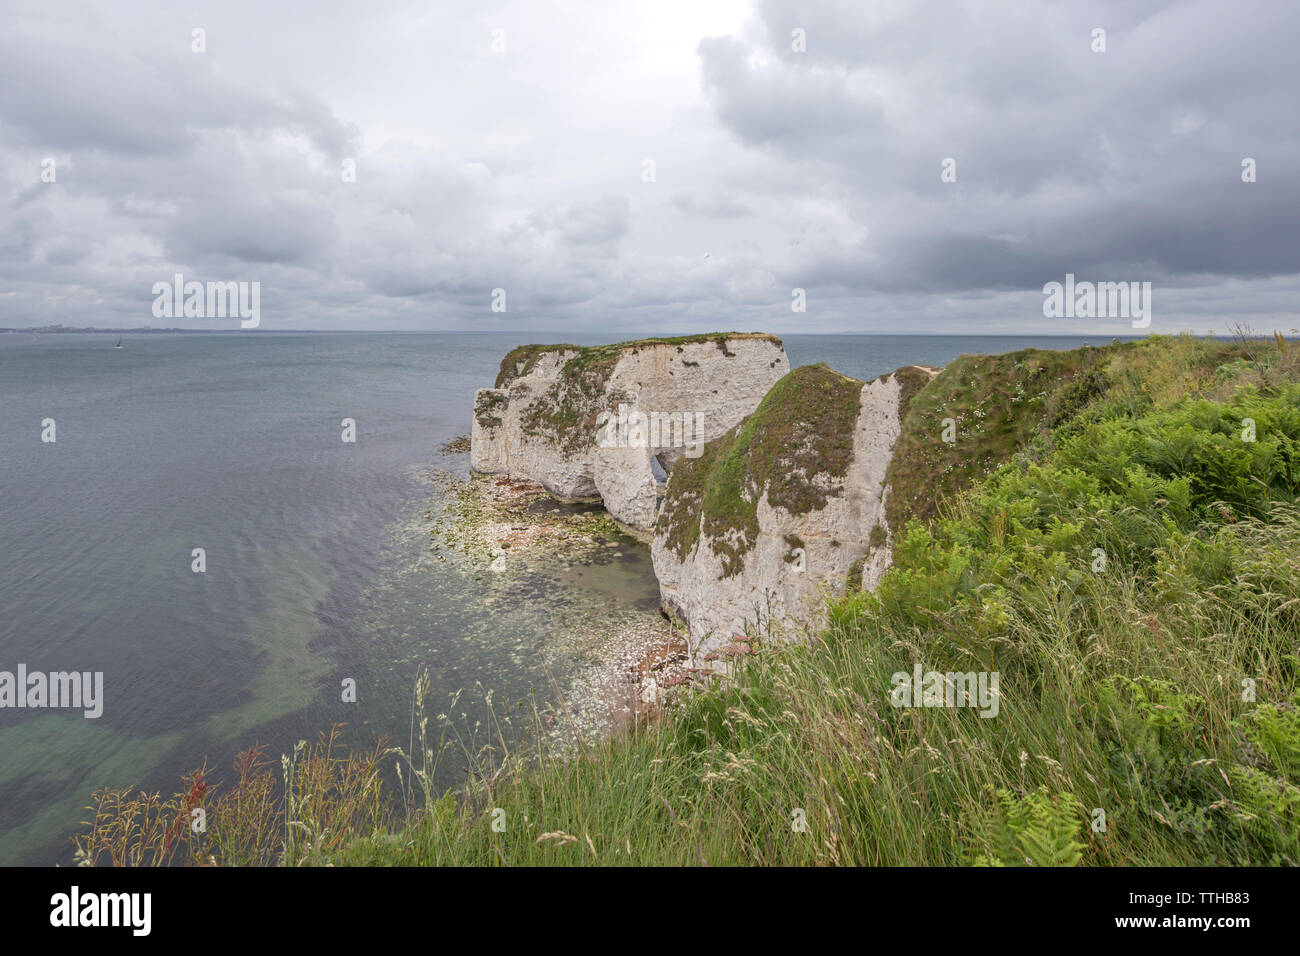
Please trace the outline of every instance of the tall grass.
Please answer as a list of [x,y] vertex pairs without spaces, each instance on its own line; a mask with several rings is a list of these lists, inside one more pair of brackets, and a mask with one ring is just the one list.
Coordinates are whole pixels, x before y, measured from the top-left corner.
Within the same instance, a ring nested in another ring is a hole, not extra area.
[[[941,671],[985,662],[940,660],[923,628],[897,628],[876,607],[843,608],[822,638],[807,646],[761,646],[758,655],[739,661],[729,686],[699,693],[668,718],[629,738],[600,744],[570,760],[544,759],[481,786],[465,801],[449,801],[401,832],[355,841],[333,859],[350,864],[553,864],[558,863],[947,865],[980,862],[1079,862],[1105,865],[1296,863],[1297,828],[1296,608],[1300,606],[1300,517],[1291,511],[1269,522],[1245,521],[1232,535],[1251,558],[1236,581],[1172,604],[1141,576],[1125,571],[1086,577],[1076,589],[1023,582],[1005,606],[1004,635],[1010,663],[1002,666],[999,716],[986,720],[971,710],[891,707],[890,676],[918,659]],[[1007,809],[1048,805],[1070,809],[1053,817],[1050,837],[1078,843],[1077,855],[1035,860],[1036,833]],[[1277,725],[1273,758],[1261,751],[1260,720]],[[1271,805],[1245,785],[1252,779],[1278,798]],[[1241,700],[1246,677],[1256,682],[1257,701]],[[504,810],[502,833],[492,830],[493,808]],[[1096,809],[1105,811],[1105,831],[1093,830]],[[807,830],[797,831],[795,810],[805,811]],[[936,630],[958,624],[936,614]]]
[[218,781],[206,766],[186,776],[183,789],[169,798],[152,791],[133,791],[129,788],[106,788],[94,793],[84,831],[74,839],[76,860],[80,866],[251,865],[301,865],[322,861],[356,837],[388,825],[393,819],[381,783],[380,765],[390,751],[381,740],[368,752],[354,753],[339,746],[340,727],[335,726],[310,745],[302,740],[281,759],[281,777],[276,777],[273,763],[260,746],[241,752],[234,761],[232,782]]

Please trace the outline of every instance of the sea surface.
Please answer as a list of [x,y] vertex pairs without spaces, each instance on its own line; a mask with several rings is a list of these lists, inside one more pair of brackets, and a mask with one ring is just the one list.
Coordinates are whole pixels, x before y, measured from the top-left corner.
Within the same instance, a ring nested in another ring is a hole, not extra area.
[[[103,334],[0,334],[0,671],[103,671],[105,705],[98,720],[70,711],[0,709],[0,864],[70,863],[72,835],[93,791],[107,786],[174,790],[182,773],[206,763],[220,778],[238,749],[261,743],[273,759],[335,723],[346,723],[345,741],[359,746],[378,734],[408,744],[414,679],[422,667],[431,673],[431,708],[445,707],[461,691],[453,716],[471,738],[490,690],[498,702],[556,693],[621,614],[654,613],[658,594],[645,546],[615,548],[599,561],[578,566],[561,560],[508,575],[484,574],[429,556],[429,518],[447,504],[437,473],[468,474],[468,455],[443,453],[441,445],[469,432],[474,389],[491,385],[504,352],[525,341],[609,342],[611,338],[504,334],[260,333],[237,334],[128,333],[120,350]],[[863,380],[911,363],[942,365],[963,353],[1075,347],[1085,339],[1041,336],[784,336],[792,366],[821,361]],[[449,786],[465,771],[452,760],[441,770]],[[343,419],[355,420],[356,442],[343,442]],[[55,442],[40,440],[45,419],[55,420]],[[356,681],[357,701],[343,701],[344,680]],[[206,571],[192,570],[196,547],[205,551]]]

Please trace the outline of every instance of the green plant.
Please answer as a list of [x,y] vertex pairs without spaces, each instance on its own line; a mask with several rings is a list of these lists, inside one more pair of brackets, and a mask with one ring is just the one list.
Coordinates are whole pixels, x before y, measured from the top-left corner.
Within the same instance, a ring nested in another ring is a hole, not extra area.
[[1084,844],[1078,839],[1084,816],[1084,809],[1077,799],[1067,792],[1050,796],[1045,787],[1021,796],[1001,788],[996,794],[997,809],[990,815],[985,847],[980,847],[972,861],[974,865],[1005,866],[1075,866],[1081,861]]

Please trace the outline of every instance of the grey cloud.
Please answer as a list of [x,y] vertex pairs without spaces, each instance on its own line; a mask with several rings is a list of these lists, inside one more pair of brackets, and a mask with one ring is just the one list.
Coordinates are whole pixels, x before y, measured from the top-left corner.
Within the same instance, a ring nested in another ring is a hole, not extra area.
[[[1065,275],[1157,281],[1162,307],[1192,327],[1246,314],[1293,327],[1300,262],[1300,128],[1294,118],[1300,6],[1267,0],[1242,8],[1211,2],[861,4],[855,0],[758,0],[744,15],[667,0],[639,9],[599,4],[585,12],[584,33],[521,0],[431,17],[419,2],[312,8],[320,15],[237,0],[186,7],[14,0],[0,38],[0,326],[60,321],[148,324],[147,289],[173,273],[262,281],[271,327],[617,329],[679,331],[719,326],[806,330],[1071,330],[1041,319],[1041,284]],[[189,28],[207,28],[210,54],[189,52]],[[489,313],[491,289],[507,289],[509,312]],[[102,301],[92,316],[68,316],[68,302]],[[1088,50],[1093,26],[1108,29],[1108,52]],[[790,313],[793,286],[807,289],[809,312]],[[1242,157],[1258,160],[1258,183],[1240,182]],[[57,183],[39,181],[42,158],[58,160]],[[639,181],[645,156],[657,158],[658,182]],[[940,183],[940,161],[957,160],[957,183]],[[490,29],[506,29],[507,51],[491,53]],[[807,31],[807,53],[790,50],[792,29]],[[340,177],[345,159],[356,160],[356,182]]]
[[752,215],[752,210],[744,204],[727,197],[702,196],[691,193],[676,193],[673,197],[673,203],[684,215],[715,219],[736,219]]
[[67,23],[41,23],[25,20],[11,23],[0,37],[0,85],[11,92],[0,101],[0,121],[25,142],[55,150],[102,150],[110,153],[177,155],[194,147],[198,130],[245,131],[283,129],[309,137],[321,149],[338,156],[354,151],[358,131],[338,120],[316,96],[296,88],[269,93],[236,76],[224,75],[206,56],[189,52],[186,34],[178,33],[170,44],[124,46],[120,38]]
[[[1240,181],[1240,159],[1257,155],[1277,173],[1300,162],[1296,123],[1281,122],[1279,91],[1300,79],[1290,49],[1300,32],[1296,9],[1280,4],[1260,5],[1249,18],[1229,6],[1202,4],[1029,8],[1014,5],[948,6],[940,19],[930,5],[909,8],[900,19],[874,22],[855,5],[764,2],[767,48],[720,37],[700,43],[704,79],[721,119],[739,140],[830,172],[873,237],[841,262],[846,283],[868,291],[945,291],[1031,287],[1066,271],[1141,272],[1145,279],[1210,274],[1248,278],[1300,271],[1300,188],[1290,175],[1272,175],[1248,186]],[[789,29],[796,24],[807,30],[808,54],[789,54]],[[1091,25],[1109,26],[1107,53],[1089,50]],[[957,183],[940,183],[940,161],[956,159]]]
[[516,233],[520,235],[529,233],[542,234],[553,233],[572,243],[586,246],[607,244],[622,238],[627,233],[630,208],[630,203],[626,196],[610,196],[588,202],[577,203],[562,209],[551,209],[532,214]]
[[250,201],[242,197],[233,203],[200,201],[183,205],[168,231],[166,249],[175,261],[192,261],[210,256],[226,257],[244,263],[297,263],[319,256],[333,240],[337,232],[332,211],[306,201],[283,198]]

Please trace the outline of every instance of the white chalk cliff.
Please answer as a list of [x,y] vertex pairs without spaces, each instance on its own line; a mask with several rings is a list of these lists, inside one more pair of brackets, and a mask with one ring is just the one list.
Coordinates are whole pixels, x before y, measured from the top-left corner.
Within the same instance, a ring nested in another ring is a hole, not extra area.
[[756,408],[770,388],[790,370],[780,339],[764,334],[732,333],[674,339],[655,339],[589,348],[570,346],[525,346],[514,350],[504,359],[494,388],[476,392],[471,448],[471,466],[475,471],[536,480],[554,495],[565,498],[600,498],[609,513],[624,524],[647,532],[654,527],[661,488],[651,460],[656,459],[666,472],[725,433]]
[[887,473],[907,400],[935,371],[911,366],[864,384],[820,365],[797,368],[773,390],[749,419],[708,447],[700,459],[687,462],[672,475],[655,530],[651,553],[665,611],[687,624],[693,656],[705,662],[744,649],[732,637],[756,629],[766,635],[793,640],[824,623],[825,595],[843,592],[847,582],[872,590],[891,561],[891,531],[886,520]]

